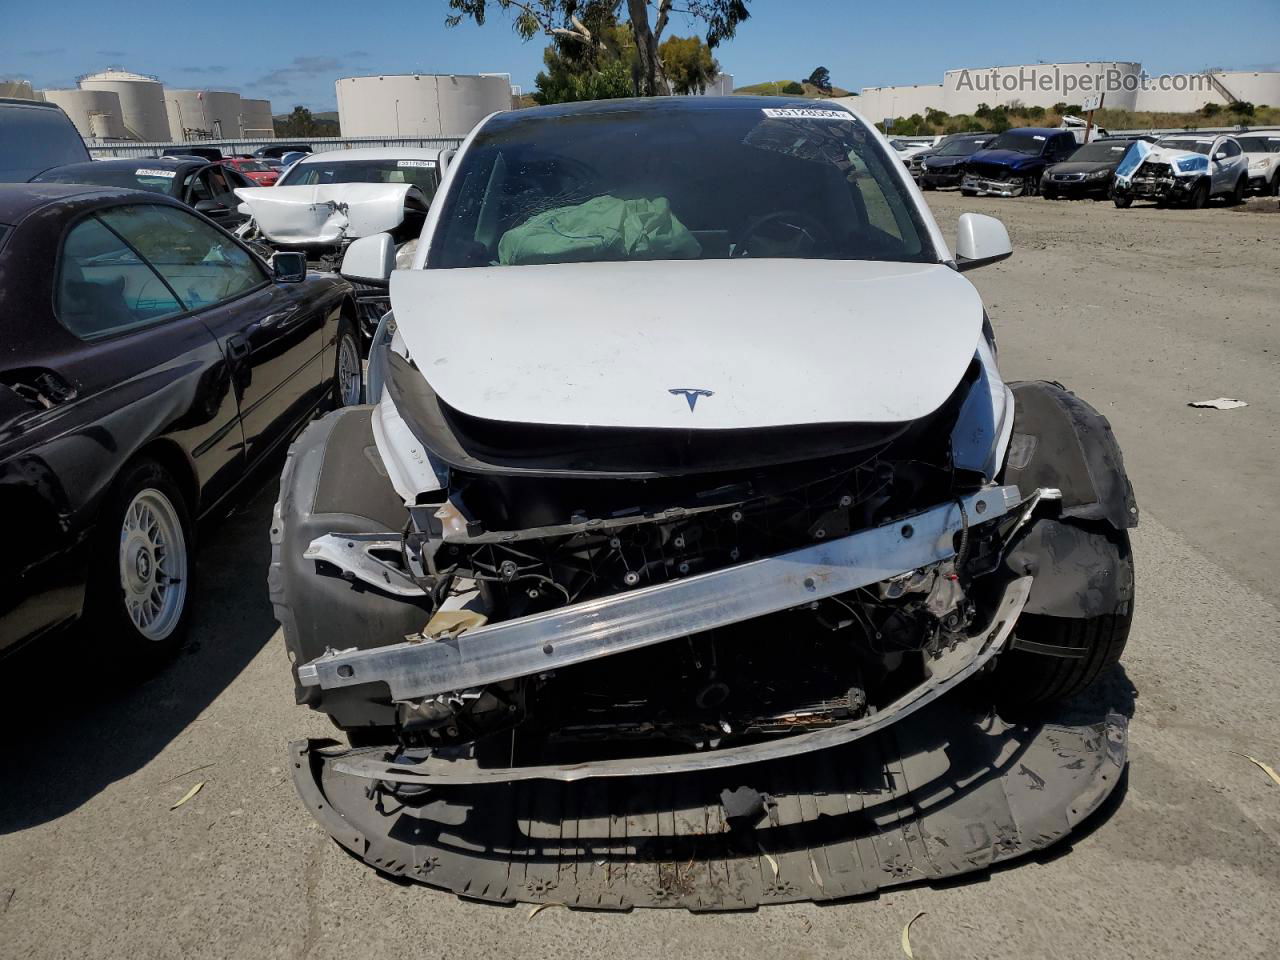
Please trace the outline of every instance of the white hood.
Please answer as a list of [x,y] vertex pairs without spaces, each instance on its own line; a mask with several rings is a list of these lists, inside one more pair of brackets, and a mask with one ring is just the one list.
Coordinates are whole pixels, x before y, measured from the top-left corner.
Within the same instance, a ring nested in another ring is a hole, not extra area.
[[335,243],[344,238],[357,238],[391,230],[403,223],[406,200],[411,191],[418,195],[423,209],[428,205],[417,186],[410,184],[343,183],[249,188],[236,188],[235,193],[242,200],[264,236],[276,243]]
[[751,428],[850,421],[893,422],[917,419],[935,410],[950,395],[976,353],[982,322],[982,304],[971,283],[945,265],[854,261],[745,259],[577,264],[396,271],[391,278],[391,302],[407,350],[436,393],[453,408],[484,419],[545,424],[700,429]]

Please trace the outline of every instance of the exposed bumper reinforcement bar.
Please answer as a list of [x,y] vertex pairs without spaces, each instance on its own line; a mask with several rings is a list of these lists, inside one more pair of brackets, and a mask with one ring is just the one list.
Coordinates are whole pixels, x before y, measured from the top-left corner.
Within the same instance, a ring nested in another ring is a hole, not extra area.
[[971,636],[927,664],[929,678],[877,712],[835,727],[800,733],[780,739],[705,752],[654,757],[631,758],[562,765],[481,768],[472,761],[431,758],[417,764],[398,764],[380,759],[378,754],[353,755],[335,762],[334,771],[365,779],[419,785],[470,784],[524,780],[556,780],[569,782],[591,778],[645,776],[704,771],[783,758],[848,743],[876,733],[938,699],[978,671],[1004,647],[1029,594],[1032,577],[1024,577],[1010,583],[991,621]]
[[446,639],[403,643],[368,649],[330,652],[296,668],[300,684],[329,690],[379,682],[387,684],[392,700],[405,701],[540,673],[737,623],[857,589],[953,557],[955,537],[967,518],[974,524],[999,518],[1020,505],[1023,499],[1015,486],[993,486],[963,498],[964,511],[953,501],[885,525],[774,556],[522,618],[495,623]]

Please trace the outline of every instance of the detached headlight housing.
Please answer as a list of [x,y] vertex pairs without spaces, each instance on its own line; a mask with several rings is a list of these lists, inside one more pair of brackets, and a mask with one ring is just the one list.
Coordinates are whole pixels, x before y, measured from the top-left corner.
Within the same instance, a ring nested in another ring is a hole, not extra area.
[[1202,173],[1208,172],[1208,157],[1201,155],[1195,156],[1178,158],[1174,160],[1174,168],[1177,173],[1183,175]]

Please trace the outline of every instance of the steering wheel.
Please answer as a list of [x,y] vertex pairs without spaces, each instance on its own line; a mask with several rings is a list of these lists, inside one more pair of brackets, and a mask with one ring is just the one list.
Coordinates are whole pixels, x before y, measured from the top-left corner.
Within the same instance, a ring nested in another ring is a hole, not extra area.
[[745,257],[753,255],[777,257],[801,257],[811,254],[817,247],[831,241],[827,228],[815,217],[797,210],[783,210],[767,214],[749,223],[740,242],[733,251],[733,257]]

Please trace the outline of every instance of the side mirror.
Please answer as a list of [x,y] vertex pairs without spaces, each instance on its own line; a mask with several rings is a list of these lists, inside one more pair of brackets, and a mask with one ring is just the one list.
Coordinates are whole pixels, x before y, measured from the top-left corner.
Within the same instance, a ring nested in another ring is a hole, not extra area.
[[346,279],[378,285],[387,284],[395,266],[396,249],[392,237],[387,232],[359,238],[347,247],[338,273]]
[[194,207],[195,210],[207,216],[213,216],[220,212],[225,211],[225,207],[217,201],[212,199],[198,200]]
[[965,271],[1000,261],[1012,256],[1012,247],[1006,228],[1000,220],[989,216],[966,212],[959,217],[956,250],[956,264],[958,270]]
[[1216,161],[1221,161],[1227,159],[1228,155],[1227,155],[1226,151],[1219,151],[1214,154],[1213,159]]
[[284,283],[298,283],[305,279],[307,272],[307,263],[305,254],[300,252],[277,252],[270,258],[274,281]]

